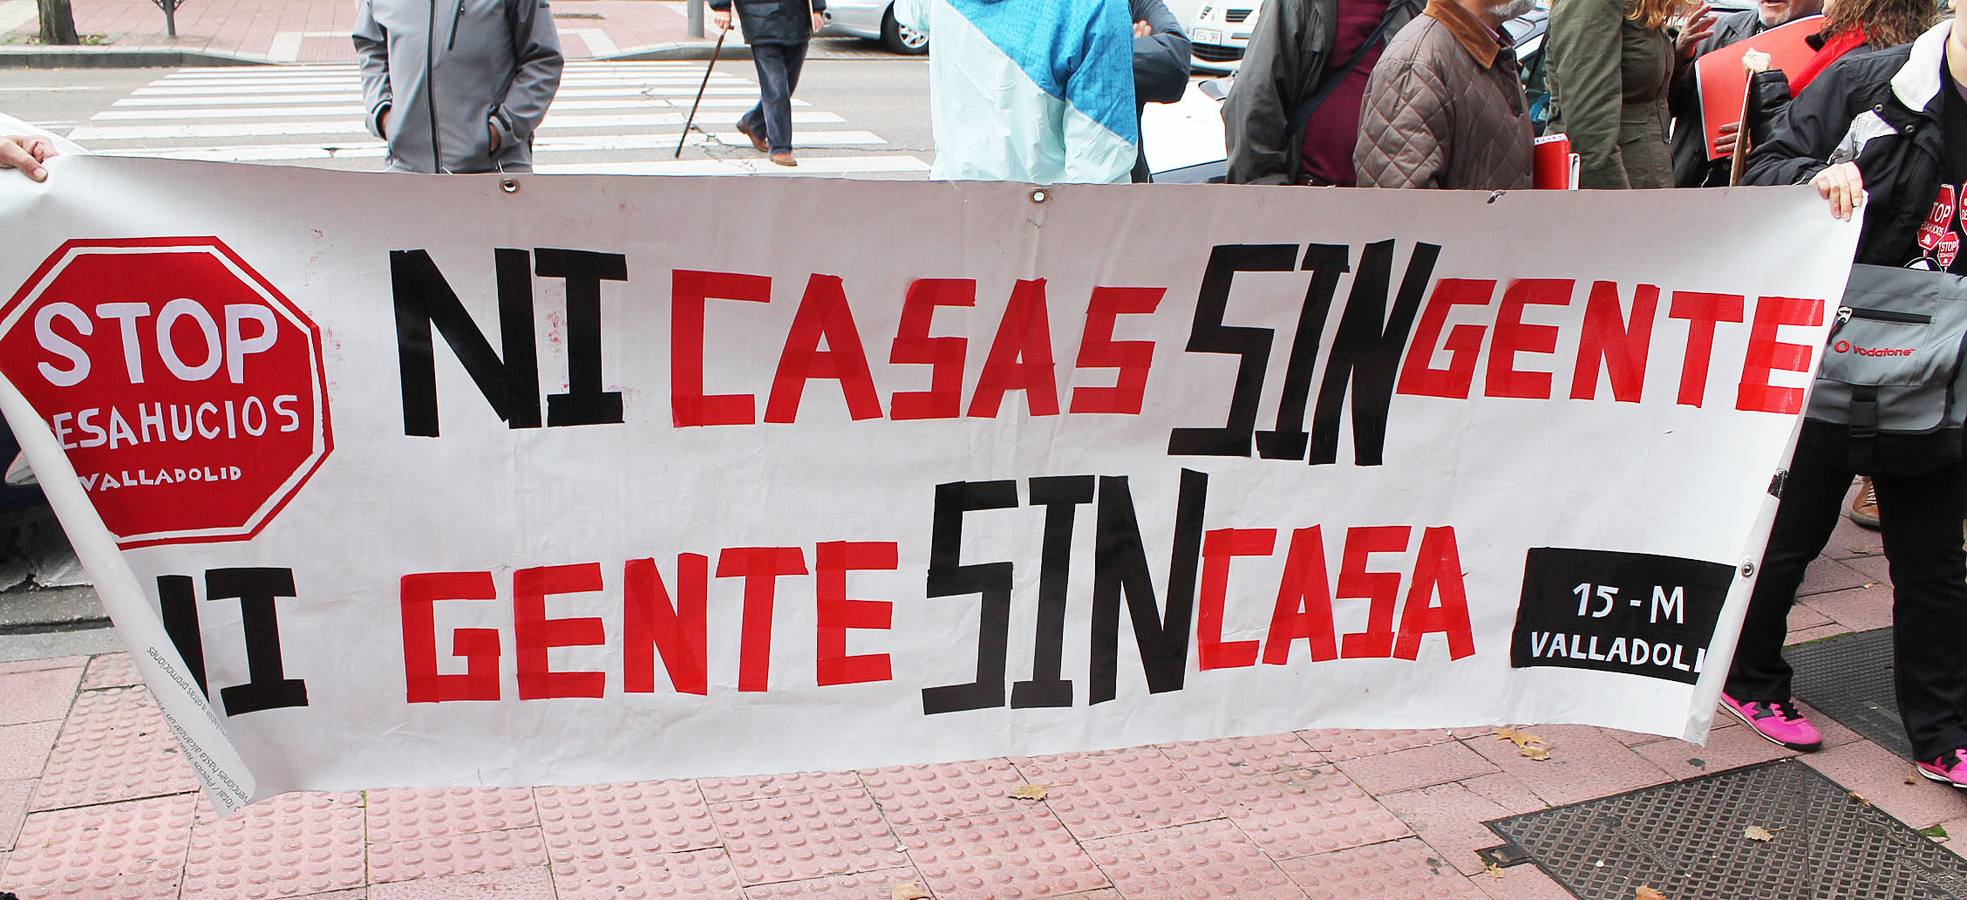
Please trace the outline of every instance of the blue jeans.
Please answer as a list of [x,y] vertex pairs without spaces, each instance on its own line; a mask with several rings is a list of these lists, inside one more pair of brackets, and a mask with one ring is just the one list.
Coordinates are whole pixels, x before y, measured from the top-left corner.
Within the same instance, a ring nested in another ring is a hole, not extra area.
[[791,97],[798,83],[808,47],[806,42],[794,44],[769,43],[752,45],[751,51],[759,82],[761,97],[759,102],[739,119],[740,128],[755,134],[762,133],[766,138],[771,152],[789,152],[792,147]]

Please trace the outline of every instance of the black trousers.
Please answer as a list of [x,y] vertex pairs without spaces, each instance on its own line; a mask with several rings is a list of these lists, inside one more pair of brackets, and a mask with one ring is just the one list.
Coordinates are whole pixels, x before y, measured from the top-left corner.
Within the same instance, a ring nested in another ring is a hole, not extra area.
[[[1893,586],[1897,700],[1912,747],[1919,758],[1930,759],[1967,745],[1967,555],[1962,546],[1962,517],[1967,508],[1967,468],[1952,466],[1920,476],[1874,477],[1884,547]],[[1836,524],[1854,472],[1837,467],[1813,466],[1800,457],[1789,473],[1726,686],[1728,694],[1741,702],[1790,700],[1792,669],[1781,656],[1788,616],[1808,565],[1824,548]]]
[[761,100],[741,117],[740,124],[744,129],[765,135],[771,152],[791,151],[792,147],[791,97],[797,86],[809,44],[802,42],[794,44],[763,43],[751,45],[751,51],[761,91]]

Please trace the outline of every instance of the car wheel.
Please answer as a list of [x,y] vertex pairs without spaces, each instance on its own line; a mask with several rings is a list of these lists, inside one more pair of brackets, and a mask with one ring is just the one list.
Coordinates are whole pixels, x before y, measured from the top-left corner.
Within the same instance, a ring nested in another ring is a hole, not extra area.
[[919,55],[928,53],[928,36],[902,25],[897,21],[891,4],[884,16],[882,27],[882,42],[892,52],[908,55]]

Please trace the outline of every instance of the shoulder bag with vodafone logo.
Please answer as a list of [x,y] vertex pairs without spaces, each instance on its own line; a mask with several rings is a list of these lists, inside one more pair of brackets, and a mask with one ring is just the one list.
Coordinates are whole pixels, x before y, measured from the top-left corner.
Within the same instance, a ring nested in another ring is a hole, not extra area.
[[1963,421],[1967,419],[1967,307],[1967,277],[1926,270],[1859,265],[1853,268],[1811,396],[1803,440],[1811,458],[1867,474],[1913,474],[1956,462],[1962,457]]

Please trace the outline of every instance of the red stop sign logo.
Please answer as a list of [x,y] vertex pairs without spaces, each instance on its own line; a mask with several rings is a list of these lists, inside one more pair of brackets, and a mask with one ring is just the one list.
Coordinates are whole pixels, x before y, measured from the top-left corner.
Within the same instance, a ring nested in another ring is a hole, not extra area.
[[0,312],[0,367],[53,431],[106,526],[123,547],[250,538],[270,520],[320,465],[332,448],[319,331],[303,312],[215,237],[71,241],[52,254]]

